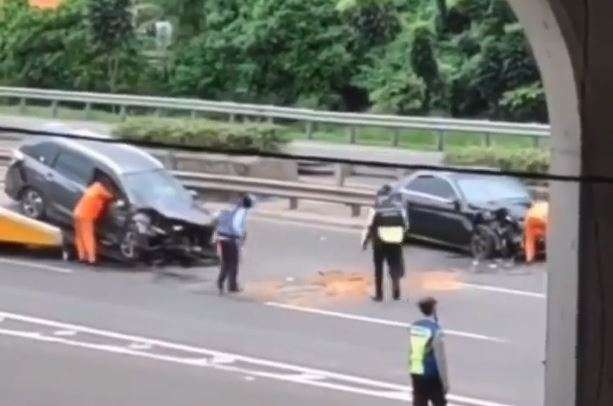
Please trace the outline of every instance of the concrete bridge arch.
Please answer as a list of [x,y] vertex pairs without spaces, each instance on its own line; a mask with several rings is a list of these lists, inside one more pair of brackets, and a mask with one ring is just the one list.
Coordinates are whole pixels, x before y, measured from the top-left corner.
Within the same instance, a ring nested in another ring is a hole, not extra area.
[[[547,347],[545,406],[613,406],[613,184],[588,184],[556,183],[552,185],[551,224],[549,243],[549,259]],[[613,37],[613,0],[508,0],[525,29],[539,65],[545,86],[552,127],[552,173],[568,175],[596,175],[613,176],[613,53],[610,48]]]

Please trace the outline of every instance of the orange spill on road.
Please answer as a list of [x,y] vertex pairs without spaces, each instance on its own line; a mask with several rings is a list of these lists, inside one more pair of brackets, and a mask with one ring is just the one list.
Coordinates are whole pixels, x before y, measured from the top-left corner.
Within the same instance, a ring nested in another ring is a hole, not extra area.
[[[290,279],[286,281],[260,281],[247,284],[245,295],[255,300],[263,302],[268,301],[282,302],[288,304],[312,307],[323,302],[360,302],[372,295],[374,291],[372,274],[367,272],[345,272],[336,270],[318,272],[315,276],[302,279]],[[441,271],[409,272],[406,278],[402,280],[403,295],[416,296],[430,294],[437,292],[460,290],[462,286],[457,274]],[[385,290],[389,289],[389,281],[386,281]]]
[[370,287],[370,280],[366,275],[357,273],[346,273],[334,270],[333,271],[321,272],[315,277],[310,279],[309,283],[316,286],[320,286],[327,296],[336,297],[362,297],[368,294]]

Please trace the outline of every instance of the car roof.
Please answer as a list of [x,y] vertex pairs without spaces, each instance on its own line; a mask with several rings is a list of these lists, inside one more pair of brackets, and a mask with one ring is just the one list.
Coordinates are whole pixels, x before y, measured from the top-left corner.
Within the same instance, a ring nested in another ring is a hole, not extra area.
[[[508,176],[498,175],[495,170],[492,170],[492,174],[474,173],[463,172],[443,171],[428,171],[425,170],[421,171],[417,171],[411,174],[407,179],[413,179],[417,177],[424,176],[434,176],[447,179],[453,181],[465,179],[491,179],[495,177],[498,178],[509,178]],[[470,168],[473,169],[478,169],[476,168]],[[477,168],[480,169],[485,169],[483,168]]]
[[84,140],[76,140],[61,138],[52,138],[54,139],[37,140],[37,143],[44,142],[50,142],[84,154],[98,163],[110,169],[118,175],[152,170],[163,169],[161,162],[146,152],[133,146],[124,144],[107,142]]

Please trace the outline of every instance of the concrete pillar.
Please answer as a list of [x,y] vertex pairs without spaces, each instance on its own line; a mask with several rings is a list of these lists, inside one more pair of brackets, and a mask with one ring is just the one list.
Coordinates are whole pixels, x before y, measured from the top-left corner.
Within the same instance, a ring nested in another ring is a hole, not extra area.
[[[613,273],[609,269],[613,263],[613,184],[572,184],[552,183],[549,246],[549,261],[547,346],[545,406],[604,406],[613,404]],[[509,0],[527,33],[539,64],[545,84],[552,125],[552,172],[559,174],[613,176],[613,122],[610,118],[613,104],[613,55],[608,49],[613,33],[613,1],[604,0]]]
[[340,187],[344,186],[346,178],[351,176],[353,172],[353,169],[351,165],[345,164],[336,164],[335,167],[335,185]]
[[[586,184],[581,187],[580,215],[579,308],[577,370],[577,404],[598,406],[613,405],[613,271],[613,193],[613,184]],[[582,116],[582,173],[586,175],[598,175],[613,176],[613,121],[610,116],[613,103],[613,54],[608,51],[613,35],[613,2],[600,0],[583,0],[583,22],[587,23],[578,35],[584,47],[580,58],[584,69],[579,99]]]

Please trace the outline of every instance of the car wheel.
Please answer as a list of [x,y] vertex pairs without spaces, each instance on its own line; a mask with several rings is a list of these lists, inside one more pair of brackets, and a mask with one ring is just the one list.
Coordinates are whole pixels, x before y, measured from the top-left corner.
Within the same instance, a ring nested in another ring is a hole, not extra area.
[[45,199],[40,192],[33,188],[27,188],[21,193],[20,200],[20,209],[23,214],[32,219],[41,220],[45,217],[46,205]]
[[134,262],[138,260],[140,256],[138,248],[138,240],[136,232],[133,230],[128,230],[124,235],[120,243],[119,247],[121,255],[124,260],[128,262]]
[[492,231],[488,228],[484,226],[480,225],[475,228],[475,231],[471,239],[471,243],[470,247],[471,253],[474,259],[479,260],[486,260],[492,258],[494,254],[495,248],[495,237]]

